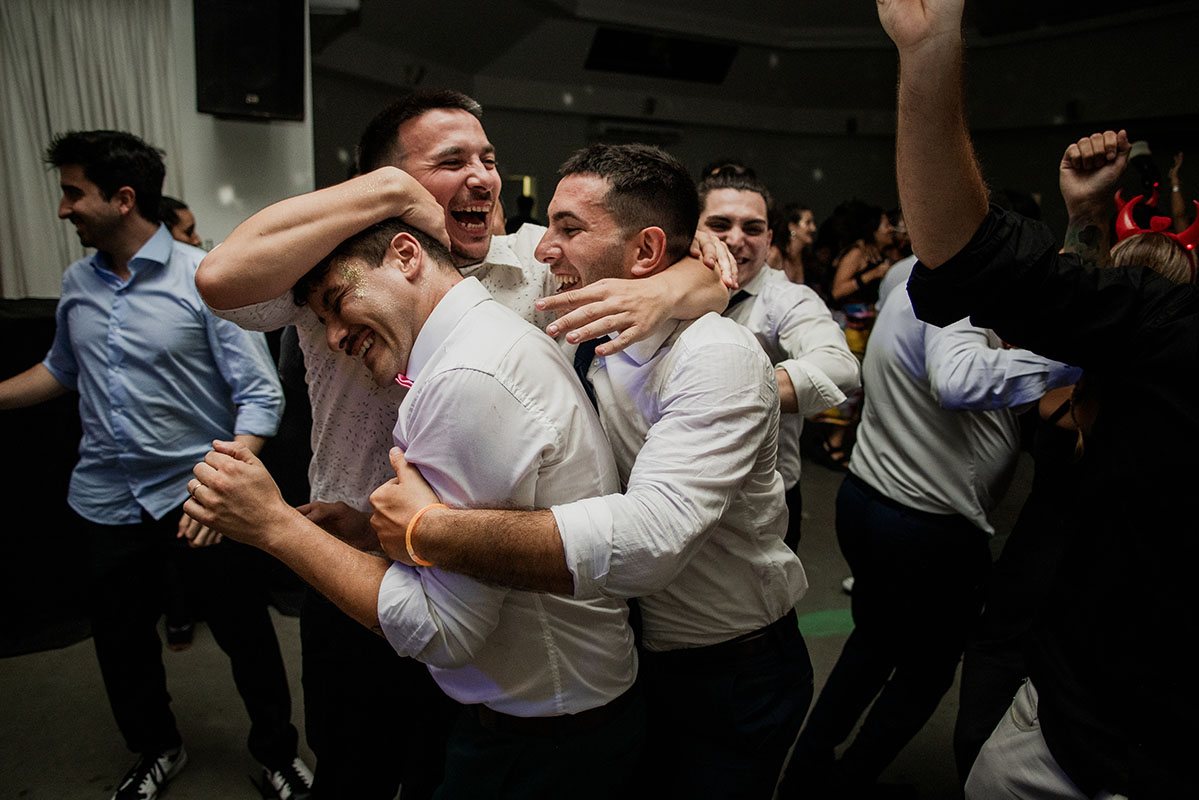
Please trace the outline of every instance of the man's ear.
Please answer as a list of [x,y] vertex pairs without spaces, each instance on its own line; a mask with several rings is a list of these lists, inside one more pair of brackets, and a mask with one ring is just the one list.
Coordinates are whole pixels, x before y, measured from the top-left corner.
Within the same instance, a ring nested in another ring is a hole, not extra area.
[[633,239],[636,249],[634,260],[631,269],[632,277],[645,277],[651,275],[670,264],[667,254],[667,238],[665,232],[659,227],[648,227],[637,233]]
[[115,191],[108,200],[117,202],[117,207],[121,214],[128,214],[136,208],[136,192],[131,186],[122,186]]
[[424,252],[419,242],[410,234],[406,232],[400,232],[395,235],[389,244],[388,253],[388,260],[393,261],[409,280],[416,278],[423,268]]

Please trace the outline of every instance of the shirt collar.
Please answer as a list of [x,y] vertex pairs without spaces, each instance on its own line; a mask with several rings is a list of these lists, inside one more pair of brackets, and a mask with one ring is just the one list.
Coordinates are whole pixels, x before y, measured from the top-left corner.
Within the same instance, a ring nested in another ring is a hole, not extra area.
[[414,342],[409,356],[406,377],[412,381],[417,380],[420,372],[428,363],[436,351],[448,337],[464,315],[473,307],[493,298],[476,278],[470,277],[455,284],[440,300],[422,326]]
[[484,260],[478,263],[462,267],[459,271],[465,277],[474,277],[485,268],[491,268],[496,266],[513,268],[523,272],[522,264],[510,242],[512,235],[493,235],[490,243],[488,252]]
[[671,337],[683,326],[691,321],[667,320],[658,326],[645,338],[627,347],[621,354],[627,357],[639,365],[643,365],[650,361]]
[[[166,226],[161,223],[155,232],[139,249],[129,261],[128,266],[132,278],[144,270],[165,265],[171,257],[174,240]],[[93,268],[102,274],[112,275],[110,258],[107,253],[97,251],[93,256],[91,264]]]
[[[772,270],[767,264],[763,264],[755,277],[745,284],[740,287],[740,290],[745,292],[752,296],[760,294],[767,281]],[[738,290],[731,290],[730,294],[735,294]]]

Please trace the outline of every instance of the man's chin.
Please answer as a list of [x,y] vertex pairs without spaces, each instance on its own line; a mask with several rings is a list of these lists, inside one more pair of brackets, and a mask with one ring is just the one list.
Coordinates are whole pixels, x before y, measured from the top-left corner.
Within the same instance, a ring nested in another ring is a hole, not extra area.
[[464,265],[477,263],[485,259],[489,251],[490,246],[491,234],[487,234],[481,237],[466,239],[456,239],[452,241],[452,254],[457,262]]

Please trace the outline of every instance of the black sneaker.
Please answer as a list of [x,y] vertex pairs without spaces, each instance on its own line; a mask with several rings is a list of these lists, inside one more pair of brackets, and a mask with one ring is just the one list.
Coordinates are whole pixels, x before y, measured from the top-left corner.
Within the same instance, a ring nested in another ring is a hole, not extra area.
[[297,756],[289,763],[275,770],[263,764],[263,782],[262,789],[264,798],[277,798],[277,800],[309,800],[312,796],[313,774],[301,758]]
[[111,800],[154,800],[169,781],[175,777],[187,763],[187,752],[181,747],[159,754],[142,754],[126,775],[114,794]]

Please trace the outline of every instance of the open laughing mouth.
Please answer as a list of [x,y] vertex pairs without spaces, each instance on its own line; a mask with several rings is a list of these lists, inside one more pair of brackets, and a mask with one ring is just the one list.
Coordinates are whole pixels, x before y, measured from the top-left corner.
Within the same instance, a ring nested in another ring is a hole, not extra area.
[[476,234],[485,234],[488,230],[488,216],[492,207],[491,203],[484,204],[474,204],[450,210],[451,217],[464,229],[469,233]]
[[559,286],[555,293],[559,293],[567,291],[577,287],[581,283],[581,278],[577,275],[573,275],[554,273],[554,277],[559,281]]
[[374,343],[375,338],[374,332],[369,329],[366,329],[355,336],[346,350],[347,355],[359,359],[365,359],[366,354]]

